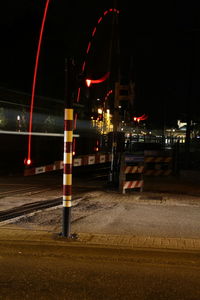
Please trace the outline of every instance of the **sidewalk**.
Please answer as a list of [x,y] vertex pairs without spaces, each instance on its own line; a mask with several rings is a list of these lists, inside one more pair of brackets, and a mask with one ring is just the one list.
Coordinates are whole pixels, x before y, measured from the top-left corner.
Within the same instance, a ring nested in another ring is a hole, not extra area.
[[[123,195],[113,190],[95,191],[83,194],[80,199],[73,202],[72,212],[72,225],[71,232],[77,234],[77,239],[68,239],[58,236],[61,230],[61,216],[62,206],[33,215],[13,224],[6,224],[1,226],[0,235],[0,241],[13,241],[29,243],[57,243],[58,245],[92,246],[138,249],[164,249],[191,251],[200,251],[200,208],[200,187],[198,181],[191,178],[182,178],[175,181],[173,177],[167,178],[149,178],[145,183],[144,193],[136,192],[127,193]],[[8,205],[14,205],[16,197],[7,197],[6,201]],[[39,197],[33,196],[30,201],[38,201]]]
[[59,233],[53,233],[46,231],[21,229],[16,226],[11,225],[7,226],[1,227],[0,236],[0,242],[3,244],[4,241],[15,243],[25,243],[31,246],[31,244],[38,243],[45,245],[49,245],[68,246],[96,247],[136,249],[161,250],[171,250],[194,251],[200,251],[200,239],[178,238],[170,238],[156,237],[144,236],[122,235],[104,234],[100,234],[78,233],[77,237],[68,239],[64,237],[59,236]]

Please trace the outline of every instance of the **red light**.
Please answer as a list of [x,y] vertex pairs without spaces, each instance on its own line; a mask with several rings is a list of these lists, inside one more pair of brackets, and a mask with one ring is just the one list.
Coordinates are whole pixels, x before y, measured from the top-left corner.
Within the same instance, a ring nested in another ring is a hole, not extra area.
[[[113,12],[119,14],[119,10],[115,9],[117,8],[111,8],[113,9],[109,9],[105,11],[104,10],[103,16],[102,16],[98,19],[97,24],[100,24],[105,16],[108,14]],[[86,52],[87,56],[89,54],[91,47],[91,41],[89,41]],[[78,89],[77,97],[76,101],[79,102],[80,98],[80,86]],[[97,26],[95,26],[92,32],[92,39],[95,35],[97,30]],[[84,74],[86,63],[86,59],[83,63],[82,67],[82,71]]]
[[110,95],[111,94],[113,93],[112,89],[108,91],[104,99],[106,101]]
[[[42,40],[45,22],[47,14],[49,4],[50,0],[47,0],[46,2],[41,25],[39,39],[38,43],[36,56],[35,63],[33,78],[32,86],[31,101],[30,112],[29,127],[28,146],[28,156],[30,159],[31,155],[31,150],[32,134],[31,136],[32,130],[33,111],[34,102],[35,98],[35,89],[36,85],[37,73],[39,61],[40,51]],[[29,159],[28,158],[26,164],[29,165],[31,164],[31,160]]]
[[86,79],[86,84],[89,88],[91,85],[92,80],[90,79]]
[[91,85],[92,84],[97,84],[103,82],[109,77],[110,73],[111,72],[107,72],[104,76],[98,79],[92,80],[94,79],[86,79],[86,84],[89,88]]
[[26,159],[25,157],[24,162],[24,164],[28,166],[32,164],[32,163],[31,159]]
[[89,51],[91,46],[91,42],[89,42],[88,47],[86,51],[87,55]]
[[76,129],[77,123],[77,117],[78,117],[77,113],[75,113],[74,122],[74,131]]
[[103,82],[110,76],[110,72],[107,72],[104,76],[100,78],[95,80],[91,80],[91,83],[96,84]]
[[139,123],[141,121],[143,121],[147,119],[149,117],[145,114],[141,115],[143,116],[137,117],[133,117],[133,120],[138,122]]
[[73,142],[72,149],[73,157],[76,153],[76,138],[73,138]]

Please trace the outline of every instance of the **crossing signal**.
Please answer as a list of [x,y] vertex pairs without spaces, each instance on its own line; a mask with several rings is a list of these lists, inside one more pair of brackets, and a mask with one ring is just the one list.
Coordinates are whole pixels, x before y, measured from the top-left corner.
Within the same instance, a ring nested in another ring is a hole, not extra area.
[[139,117],[135,117],[134,115],[133,120],[134,121],[140,123],[138,122],[143,121],[147,119],[149,117],[145,114],[143,114],[143,115]]
[[91,86],[91,79],[85,79],[85,82],[88,88],[89,87]]

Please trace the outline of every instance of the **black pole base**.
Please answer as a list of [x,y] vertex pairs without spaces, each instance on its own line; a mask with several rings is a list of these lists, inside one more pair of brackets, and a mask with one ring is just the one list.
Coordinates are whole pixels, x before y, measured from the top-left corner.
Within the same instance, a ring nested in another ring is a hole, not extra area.
[[71,207],[63,207],[63,217],[62,232],[62,236],[69,238],[70,238],[71,224]]

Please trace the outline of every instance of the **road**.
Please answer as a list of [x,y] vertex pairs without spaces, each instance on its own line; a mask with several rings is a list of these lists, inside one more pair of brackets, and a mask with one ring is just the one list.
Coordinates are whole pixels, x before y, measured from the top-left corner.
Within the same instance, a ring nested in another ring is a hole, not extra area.
[[[32,202],[49,199],[54,199],[62,197],[63,177],[62,170],[59,171],[51,172],[34,176],[29,176],[25,177],[21,176],[10,176],[0,177],[0,211],[6,210],[11,208],[20,206]],[[79,176],[73,176],[73,196],[75,196],[82,192],[95,190],[97,188],[102,187],[103,184],[105,184],[105,178],[102,182],[101,177],[94,181],[88,183],[88,178],[94,179],[94,173],[90,172],[90,174],[86,173],[87,174],[82,175],[83,171],[80,171],[82,177],[86,177],[84,179],[84,183],[80,182]]]
[[[72,232],[80,233],[83,232],[91,234],[95,233],[99,234],[130,235],[138,237],[143,237],[160,238],[160,246],[163,238],[167,239],[171,238],[179,240],[173,242],[173,248],[178,242],[185,243],[187,241],[180,239],[190,239],[193,247],[199,246],[200,232],[200,225],[199,221],[200,215],[200,197],[180,194],[157,193],[139,192],[122,195],[116,191],[106,189],[102,190],[104,181],[91,181],[87,178],[82,177],[75,180],[73,197],[72,220]],[[20,177],[18,181],[15,179],[11,182],[4,185],[4,181],[0,183],[4,188],[0,194],[0,211],[20,206],[40,201],[40,202],[61,197],[62,188],[61,181],[62,175],[44,174],[37,177],[27,178],[23,181]],[[16,224],[24,228],[38,228],[38,230],[46,230],[56,232],[60,231],[62,222],[61,207],[50,211],[45,211],[26,218],[18,220]],[[80,196],[79,200],[76,200],[76,194]],[[172,246],[168,240],[169,246]],[[170,185],[168,184],[165,189]]]
[[72,300],[96,300],[103,299],[108,300],[112,299],[135,300],[160,300],[200,300],[200,253],[194,252],[164,251],[131,250],[119,248],[91,247],[55,239],[53,243],[33,241],[32,242],[18,241],[4,241],[0,246],[0,258],[1,262],[0,283],[0,300],[6,300],[41,299]]
[[[78,233],[79,239],[70,241],[58,236],[61,228],[61,208],[50,211],[45,211],[20,220],[14,224],[2,226],[0,233],[0,300],[22,300],[26,299],[87,300],[110,299],[137,300],[195,300],[200,299],[200,252],[199,241],[200,235],[199,214],[199,196],[190,196],[181,194],[137,193],[122,195],[115,191],[101,190],[102,184],[100,184],[81,178],[75,182],[75,190],[79,194],[82,190],[86,194],[74,203],[72,210],[72,231]],[[7,208],[41,200],[54,198],[61,194],[62,182],[62,176],[47,175],[31,178],[15,179],[11,182],[6,179],[0,181],[1,190],[0,199],[0,206],[2,210]],[[160,186],[165,191],[171,184]],[[156,189],[156,184],[150,188]],[[195,189],[188,189],[189,193]]]
[[[30,194],[41,194],[47,192],[51,192],[55,192],[56,195],[62,196],[63,178],[63,170],[58,170],[56,171],[39,174],[32,176],[14,175],[16,176],[0,176],[0,197],[4,197],[14,195],[21,195],[29,193]],[[83,190],[93,190],[96,185],[101,186],[106,184],[108,180],[109,169],[107,164],[99,164],[98,167],[91,166],[77,167],[73,169],[73,181],[72,185],[74,194]],[[81,180],[85,180],[83,184],[79,184]]]

